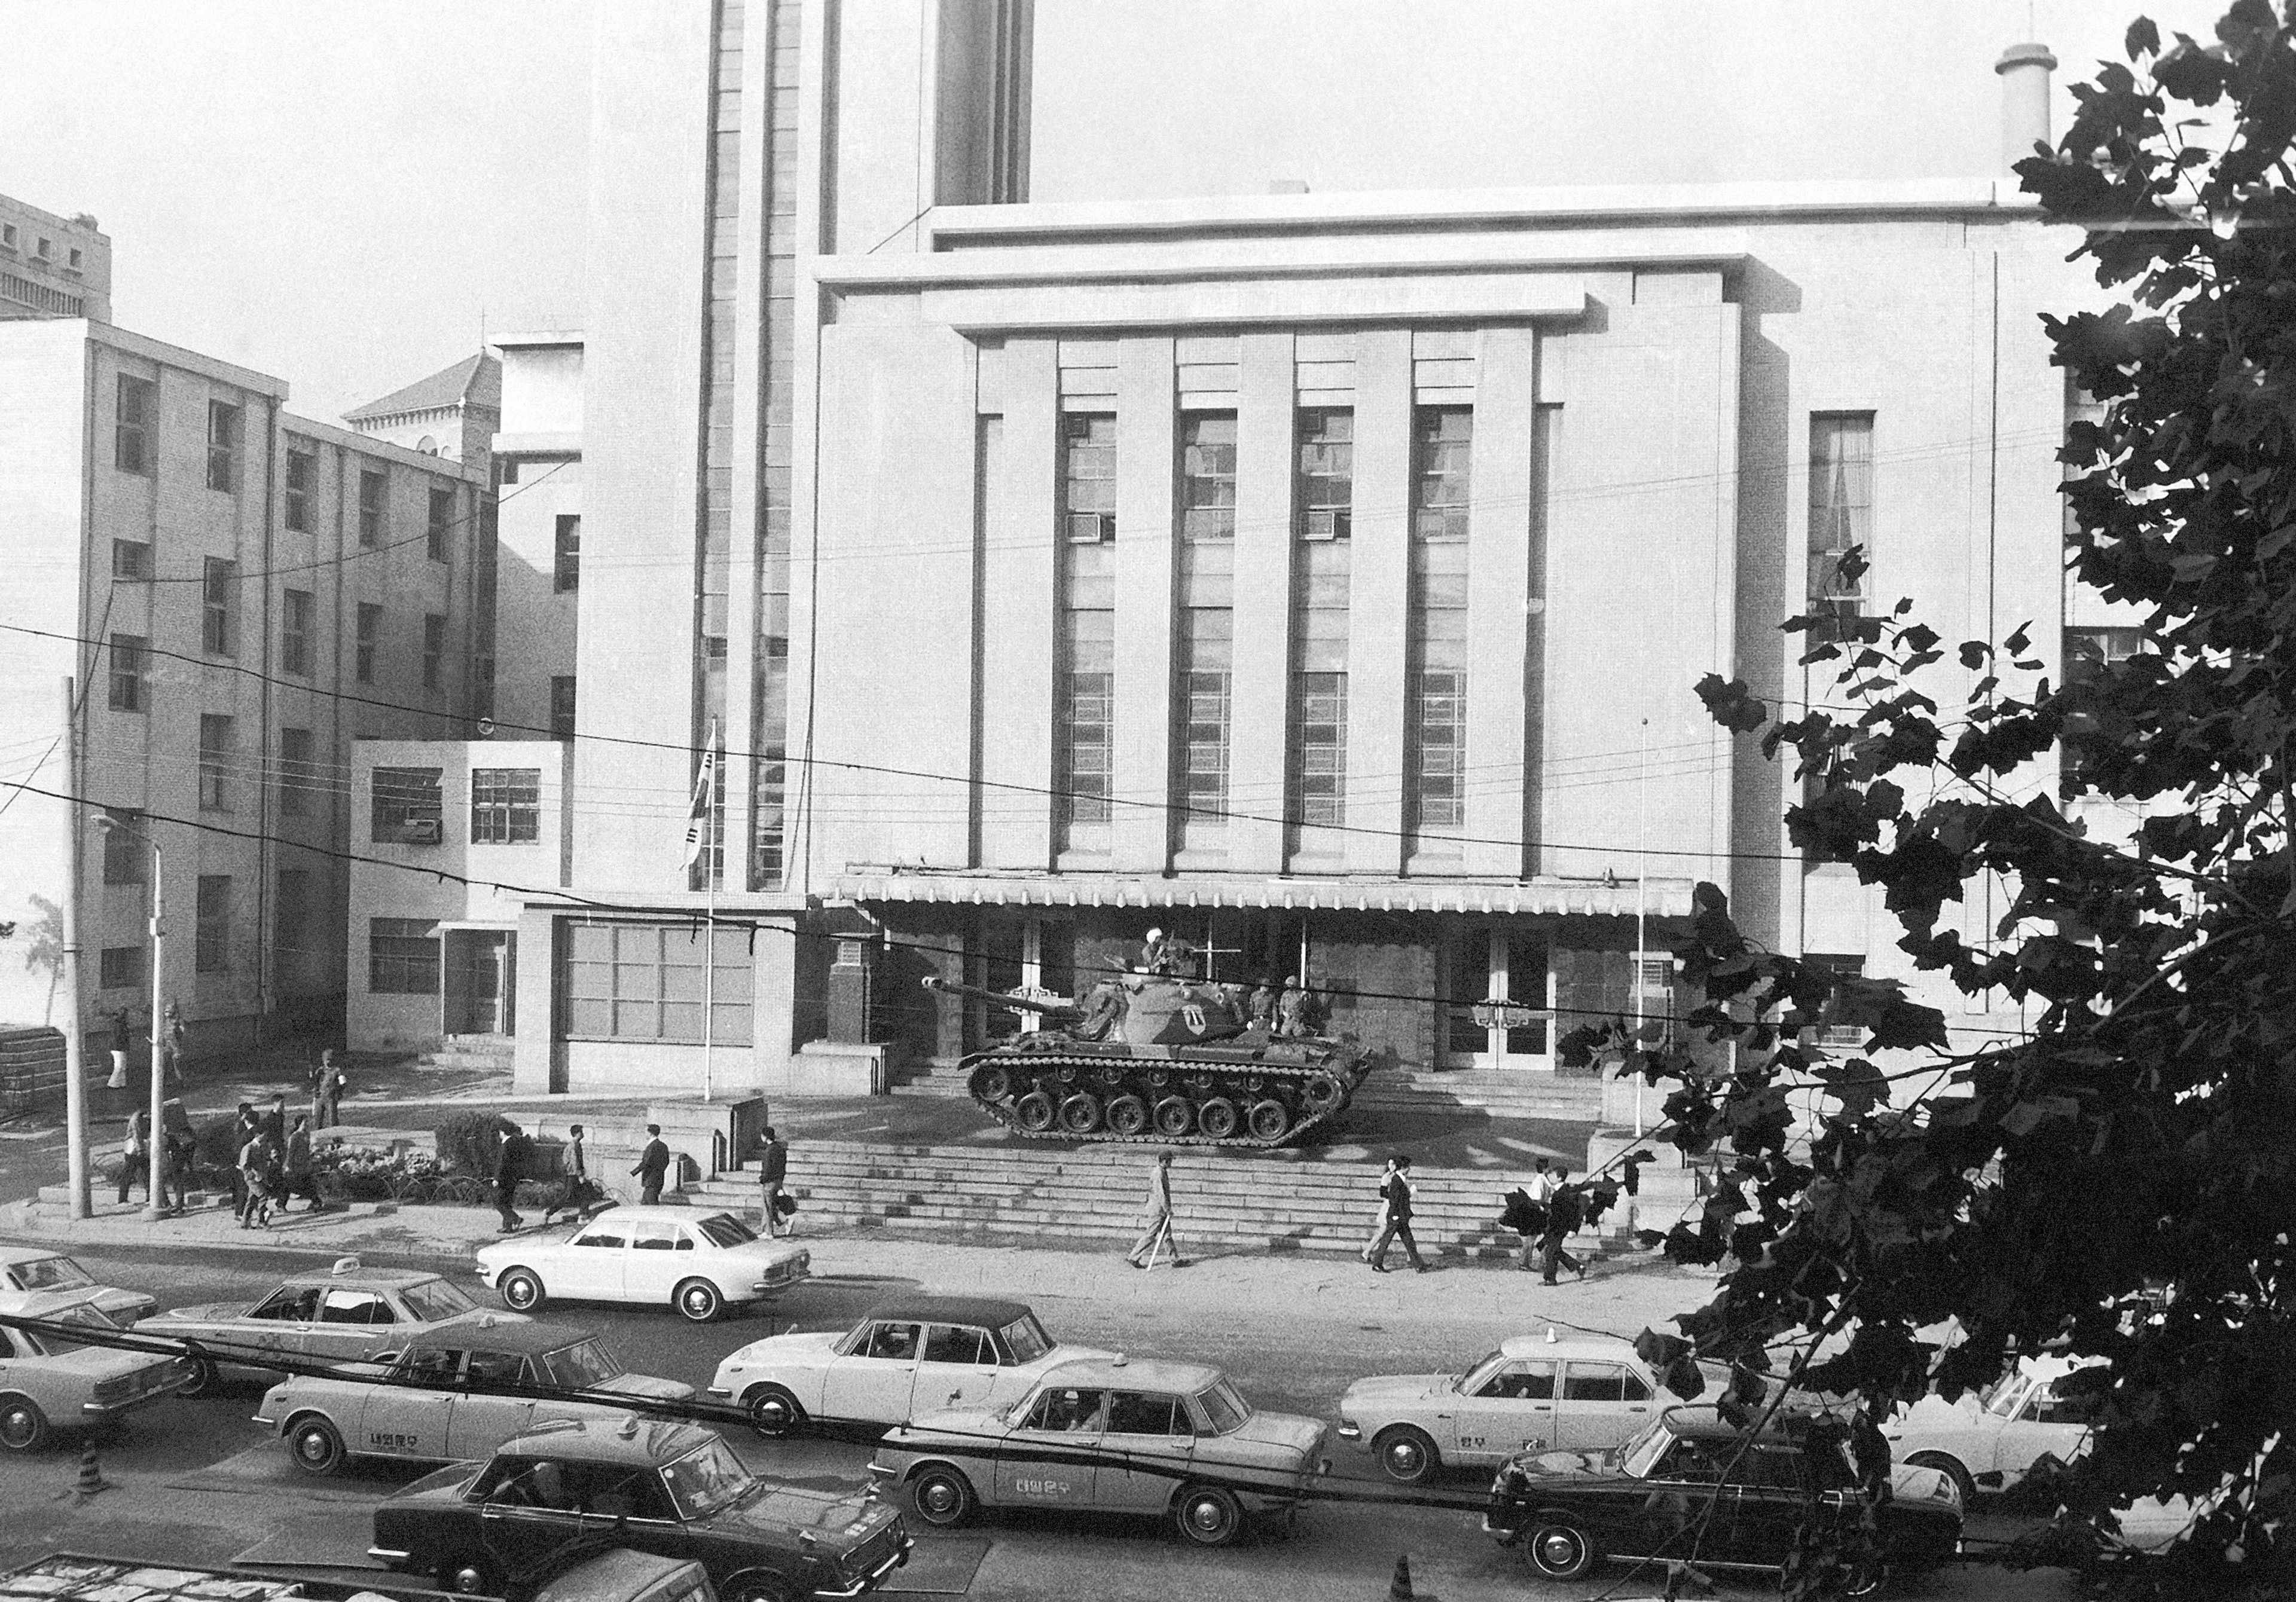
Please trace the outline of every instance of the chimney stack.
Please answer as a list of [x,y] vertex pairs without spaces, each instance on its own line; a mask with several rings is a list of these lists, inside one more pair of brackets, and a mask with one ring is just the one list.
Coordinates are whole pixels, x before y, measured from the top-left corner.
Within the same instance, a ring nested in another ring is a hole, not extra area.
[[2002,79],[2004,168],[2005,171],[2032,154],[2034,144],[2050,143],[2050,76],[2059,63],[2046,45],[2024,42],[2006,47],[1995,66]]

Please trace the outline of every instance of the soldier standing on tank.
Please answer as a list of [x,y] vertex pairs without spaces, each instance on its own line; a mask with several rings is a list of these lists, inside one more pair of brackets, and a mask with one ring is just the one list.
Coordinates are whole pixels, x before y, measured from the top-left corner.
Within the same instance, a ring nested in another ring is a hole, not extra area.
[[1077,1037],[1086,1041],[1097,1041],[1106,1038],[1123,1009],[1123,992],[1115,983],[1104,980],[1095,986],[1088,998],[1086,1011],[1076,1029]]
[[1251,993],[1250,1000],[1250,1023],[1251,1027],[1273,1033],[1276,1020],[1277,993],[1271,980],[1263,976],[1261,982]]
[[1147,932],[1137,971],[1152,974],[1162,972],[1170,959],[1165,936],[1160,928],[1152,927]]
[[1299,1037],[1309,1033],[1302,1018],[1307,1001],[1296,976],[1287,977],[1278,1001],[1279,1034],[1287,1037]]

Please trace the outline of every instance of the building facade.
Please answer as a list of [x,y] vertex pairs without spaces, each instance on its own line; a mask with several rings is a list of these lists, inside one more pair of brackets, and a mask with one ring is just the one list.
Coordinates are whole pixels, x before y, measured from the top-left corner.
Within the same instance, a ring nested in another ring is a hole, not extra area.
[[59,317],[111,321],[111,245],[92,216],[82,214],[67,218],[0,194],[0,322]]
[[582,489],[582,341],[578,331],[554,330],[505,335],[497,341],[502,369],[502,426],[490,443],[499,507],[495,557],[495,647],[490,668],[491,716],[503,736],[514,740],[573,738],[578,602],[581,576]]
[[502,372],[499,358],[483,350],[426,378],[347,413],[343,420],[357,432],[428,454],[438,455],[488,471],[491,438],[502,424]]

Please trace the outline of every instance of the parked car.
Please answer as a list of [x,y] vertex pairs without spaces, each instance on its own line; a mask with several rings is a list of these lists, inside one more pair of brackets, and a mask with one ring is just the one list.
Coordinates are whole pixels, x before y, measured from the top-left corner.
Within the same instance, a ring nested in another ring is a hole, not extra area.
[[226,1373],[274,1375],[281,1371],[263,1360],[273,1355],[300,1361],[366,1362],[382,1351],[402,1349],[410,1339],[456,1320],[476,1319],[486,1311],[463,1289],[432,1271],[365,1268],[356,1256],[338,1259],[331,1268],[291,1275],[256,1302],[203,1304],[173,1310],[141,1321],[137,1334],[176,1336],[193,1343],[192,1376],[182,1394],[208,1394]]
[[2023,1478],[2044,1455],[2069,1462],[2087,1450],[2089,1399],[2062,1394],[2062,1381],[2078,1369],[2103,1361],[2055,1356],[2024,1357],[1992,1385],[1948,1402],[1934,1395],[1923,1397],[1882,1430],[1900,1460],[1939,1469],[1953,1476],[1965,1500],[1974,1499],[1977,1475],[1999,1473],[2004,1488]]
[[546,1297],[668,1304],[694,1322],[713,1320],[726,1308],[773,1299],[809,1276],[809,1251],[784,1241],[763,1239],[732,1214],[676,1207],[616,1206],[562,1237],[524,1236],[489,1244],[475,1253],[480,1275],[514,1311],[538,1311]]
[[487,1385],[510,1385],[673,1400],[691,1398],[694,1387],[682,1382],[629,1373],[598,1339],[569,1326],[482,1315],[478,1320],[452,1323],[413,1339],[402,1352],[381,1353],[372,1363],[345,1365],[331,1376],[291,1376],[268,1392],[255,1421],[277,1430],[299,1468],[316,1475],[332,1475],[351,1456],[438,1461],[477,1459],[547,1419],[563,1418],[619,1419],[627,1410],[596,1401],[554,1400],[488,1394]]
[[[1533,1569],[1548,1580],[1578,1581],[1602,1560],[1683,1559],[1707,1569],[1777,1569],[1785,1563],[1797,1527],[1816,1509],[1849,1523],[1857,1517],[1855,1467],[1840,1434],[1772,1426],[1749,1440],[1706,1407],[1665,1410],[1622,1448],[1519,1455],[1501,1466],[1493,1485],[1483,1529],[1505,1545],[1520,1547]],[[1891,1470],[1893,1496],[1876,1511],[1883,1563],[1916,1569],[1946,1561],[1958,1549],[1964,1500],[1950,1477],[1934,1470],[1899,1465]],[[1884,1578],[1879,1568],[1852,1577],[1850,1595],[1874,1595]]]
[[485,1462],[452,1465],[398,1491],[375,1509],[370,1557],[395,1570],[433,1576],[442,1590],[496,1596],[542,1584],[569,1563],[611,1545],[701,1564],[725,1602],[799,1602],[807,1598],[850,1598],[871,1591],[907,1558],[912,1541],[898,1510],[865,1498],[775,1484],[751,1475],[715,1434],[694,1426],[626,1418],[619,1423],[559,1418],[504,1443]]
[[1370,1377],[1352,1383],[1339,1402],[1338,1437],[1374,1454],[1386,1477],[1406,1485],[1424,1481],[1441,1466],[1490,1466],[1522,1451],[1614,1447],[1639,1433],[1656,1413],[1686,1400],[1669,1392],[1626,1341],[1610,1337],[1557,1338],[1550,1329],[1546,1338],[1513,1336],[1463,1373]]
[[920,1519],[939,1528],[962,1524],[981,1508],[1055,1507],[1124,1511],[1169,1518],[1189,1541],[1212,1547],[1237,1540],[1250,1516],[1294,1509],[1314,1477],[1328,1470],[1325,1426],[1313,1418],[1254,1410],[1218,1369],[1193,1363],[1112,1357],[1066,1361],[1044,1373],[1035,1386],[1002,1410],[951,1410],[922,1414],[887,1434],[868,1469],[879,1488],[906,1489]]
[[1024,1303],[988,1298],[914,1295],[878,1304],[848,1331],[789,1332],[749,1343],[723,1358],[709,1387],[709,1395],[730,1399],[748,1410],[753,1427],[767,1437],[784,1435],[813,1418],[887,1425],[904,1421],[918,1410],[996,1409],[1029,1389],[1047,1369],[1075,1358],[1113,1356],[1107,1352],[1058,1345]]
[[22,1246],[0,1246],[0,1287],[22,1291],[94,1291],[88,1299],[116,1324],[128,1328],[157,1311],[157,1299],[145,1294],[101,1285],[70,1256],[39,1247]]
[[[182,1390],[190,1374],[190,1364],[175,1357],[75,1342],[68,1333],[0,1326],[0,1447],[20,1452],[38,1450],[58,1431],[83,1428],[112,1420]],[[0,1291],[0,1313],[117,1334],[119,1328],[83,1291]]]

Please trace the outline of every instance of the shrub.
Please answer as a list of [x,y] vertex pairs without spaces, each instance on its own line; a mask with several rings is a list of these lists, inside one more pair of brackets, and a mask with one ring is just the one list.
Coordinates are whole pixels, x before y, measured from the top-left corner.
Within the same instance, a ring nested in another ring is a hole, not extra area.
[[501,1138],[500,1114],[470,1109],[449,1114],[433,1128],[439,1165],[447,1172],[493,1177]]

